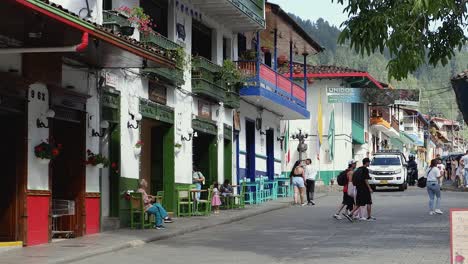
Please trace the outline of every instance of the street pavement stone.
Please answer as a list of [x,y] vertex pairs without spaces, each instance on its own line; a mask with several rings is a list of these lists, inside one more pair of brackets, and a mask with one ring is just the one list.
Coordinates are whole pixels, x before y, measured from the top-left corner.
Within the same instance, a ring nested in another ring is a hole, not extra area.
[[348,263],[352,264],[381,263],[415,264],[424,263],[434,264],[449,263],[449,208],[465,207],[468,194],[455,192],[443,192],[442,207],[445,215],[429,216],[427,206],[428,201],[426,190],[411,187],[407,192],[381,191],[374,194],[374,202],[376,222],[359,222],[351,223],[346,220],[336,221],[332,216],[340,199],[339,194],[331,194],[319,200],[316,206],[291,207],[255,216],[227,225],[221,225],[165,240],[90,258],[76,262],[81,264],[108,263],[127,263],[132,262],[141,264],[159,262],[171,264],[186,263],[312,263]]

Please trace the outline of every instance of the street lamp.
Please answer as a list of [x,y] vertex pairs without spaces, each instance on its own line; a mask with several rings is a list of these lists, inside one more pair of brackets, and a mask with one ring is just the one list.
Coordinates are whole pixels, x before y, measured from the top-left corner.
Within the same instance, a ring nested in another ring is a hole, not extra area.
[[302,160],[302,153],[306,151],[307,149],[307,144],[305,144],[305,139],[309,137],[308,133],[303,132],[302,129],[300,129],[298,128],[292,136],[292,139],[296,139],[299,140],[299,144],[298,145],[297,150],[299,153],[299,160]]

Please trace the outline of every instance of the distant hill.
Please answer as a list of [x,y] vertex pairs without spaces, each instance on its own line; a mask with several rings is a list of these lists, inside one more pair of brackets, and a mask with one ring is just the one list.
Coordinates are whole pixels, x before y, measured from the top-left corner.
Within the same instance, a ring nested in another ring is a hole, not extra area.
[[392,81],[388,81],[388,72],[386,68],[390,55],[377,53],[370,56],[364,56],[359,55],[345,45],[342,46],[337,44],[337,39],[341,31],[335,26],[331,25],[326,20],[319,18],[315,21],[301,19],[293,14],[290,14],[308,33],[326,49],[323,53],[315,56],[310,56],[309,63],[314,64],[333,65],[344,66],[369,72],[374,77],[380,81],[390,83],[396,88],[405,89],[421,89],[421,111],[437,116],[462,120],[461,116],[456,105],[454,93],[450,86],[450,77],[468,68],[468,52],[466,48],[460,52],[458,52],[456,57],[451,60],[449,64],[444,67],[438,66],[434,68],[430,65],[425,65],[406,79],[400,82]]

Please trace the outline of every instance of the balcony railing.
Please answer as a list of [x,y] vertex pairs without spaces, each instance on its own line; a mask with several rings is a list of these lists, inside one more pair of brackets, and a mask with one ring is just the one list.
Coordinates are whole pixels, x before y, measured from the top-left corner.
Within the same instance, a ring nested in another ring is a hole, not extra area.
[[304,108],[306,107],[306,93],[305,89],[291,80],[276,72],[268,66],[262,63],[257,64],[257,62],[253,61],[238,61],[237,64],[242,73],[247,76],[247,82],[250,84],[254,84],[255,86],[263,88],[275,93],[291,101]]
[[226,100],[226,85],[224,81],[217,76],[222,69],[222,67],[213,63],[205,58],[197,56],[192,58],[192,91],[197,94],[204,97],[220,102]]

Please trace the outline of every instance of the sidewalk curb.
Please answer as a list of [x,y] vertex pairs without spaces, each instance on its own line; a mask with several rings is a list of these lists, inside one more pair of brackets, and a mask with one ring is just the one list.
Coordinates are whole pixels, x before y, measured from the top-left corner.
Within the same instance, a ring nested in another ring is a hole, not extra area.
[[[291,202],[282,202],[275,206],[267,208],[260,208],[257,210],[234,216],[227,219],[221,220],[217,223],[212,223],[202,224],[194,226],[183,228],[179,228],[172,232],[164,234],[163,235],[159,234],[156,236],[145,239],[141,239],[133,240],[117,245],[110,246],[93,252],[85,252],[78,256],[74,256],[69,258],[65,258],[59,259],[49,263],[54,264],[70,263],[97,256],[130,248],[135,247],[142,246],[149,243],[153,242],[167,239],[175,237],[213,227],[240,221],[248,218],[271,212],[282,209],[287,208],[291,206]],[[322,198],[328,195],[327,193],[316,193],[316,199]]]

